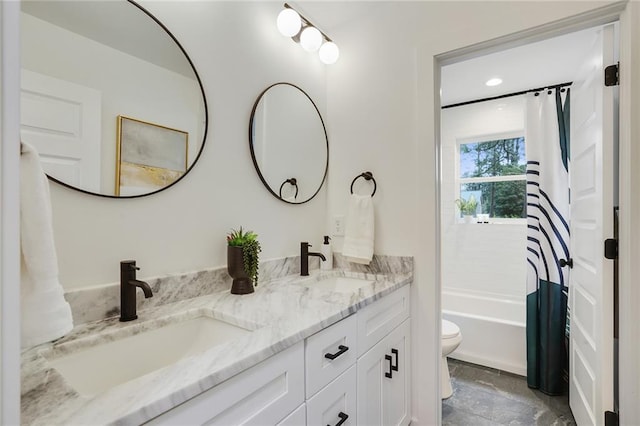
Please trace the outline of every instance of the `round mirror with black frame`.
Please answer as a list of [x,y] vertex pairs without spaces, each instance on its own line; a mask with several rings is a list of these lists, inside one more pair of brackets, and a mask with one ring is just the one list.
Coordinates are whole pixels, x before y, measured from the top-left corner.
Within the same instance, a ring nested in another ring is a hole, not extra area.
[[132,0],[71,2],[62,0],[34,0],[21,2],[21,58],[22,62],[21,109],[21,139],[38,149],[44,170],[50,179],[64,186],[92,195],[115,198],[133,198],[154,194],[176,184],[192,169],[202,153],[208,129],[208,111],[203,86],[194,65],[177,39],[155,16]]
[[320,191],[326,177],[328,166],[328,140],[323,119],[316,105],[306,92],[294,84],[284,82],[280,82],[267,87],[258,97],[253,107],[249,124],[249,142],[252,159],[257,173],[262,182],[272,195],[285,202],[292,204],[300,204],[308,202]]

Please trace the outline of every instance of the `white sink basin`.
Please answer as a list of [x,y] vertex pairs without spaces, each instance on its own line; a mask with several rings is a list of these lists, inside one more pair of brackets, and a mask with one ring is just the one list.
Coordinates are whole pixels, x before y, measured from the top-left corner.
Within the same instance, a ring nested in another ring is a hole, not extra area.
[[174,323],[78,351],[49,360],[51,365],[58,370],[74,389],[82,395],[91,396],[171,364],[183,358],[203,352],[212,347],[249,334],[251,331],[205,316]]
[[310,288],[314,288],[337,292],[349,293],[357,290],[374,282],[373,280],[369,280],[349,277],[332,277],[313,281],[306,281],[302,282],[302,285]]

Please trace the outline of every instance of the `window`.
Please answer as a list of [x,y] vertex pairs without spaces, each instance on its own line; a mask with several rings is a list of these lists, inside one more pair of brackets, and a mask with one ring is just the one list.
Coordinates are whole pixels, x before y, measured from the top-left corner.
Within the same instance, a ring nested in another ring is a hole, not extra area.
[[491,218],[526,218],[526,166],[525,143],[524,137],[516,137],[478,142],[461,143],[459,147],[459,198],[467,200],[473,195],[478,203],[476,213],[488,214]]

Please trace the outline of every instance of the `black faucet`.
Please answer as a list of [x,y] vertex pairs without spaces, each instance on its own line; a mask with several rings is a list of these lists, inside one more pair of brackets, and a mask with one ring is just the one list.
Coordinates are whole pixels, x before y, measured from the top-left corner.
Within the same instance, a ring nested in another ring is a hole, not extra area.
[[308,265],[309,256],[314,256],[321,257],[322,261],[326,261],[326,257],[321,253],[313,252],[309,252],[309,248],[312,245],[307,242],[301,242],[300,248],[301,264],[301,276],[309,276],[309,263]]
[[140,281],[136,279],[136,270],[141,269],[136,266],[136,260],[126,260],[120,262],[121,276],[120,286],[121,302],[121,308],[120,321],[123,322],[137,319],[136,308],[136,288],[140,287],[143,291],[146,299],[153,296],[150,286],[146,282]]

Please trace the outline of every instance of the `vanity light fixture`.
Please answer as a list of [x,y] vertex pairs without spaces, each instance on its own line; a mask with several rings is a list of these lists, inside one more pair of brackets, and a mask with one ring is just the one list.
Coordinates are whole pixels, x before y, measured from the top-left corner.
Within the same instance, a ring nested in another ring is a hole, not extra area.
[[323,41],[323,37],[319,30],[312,26],[306,26],[300,34],[300,43],[301,47],[307,51],[311,52],[315,52],[320,48]]
[[290,37],[297,35],[300,31],[302,25],[302,21],[299,14],[295,10],[288,8],[286,8],[279,13],[277,20],[277,25],[278,29],[282,35]]
[[306,18],[293,9],[288,3],[284,3],[284,8],[279,14],[277,20],[277,26],[280,33],[285,36],[290,37],[307,51],[312,52],[318,51],[320,60],[325,64],[333,64],[339,59],[339,50],[337,45],[325,34],[321,31]]

